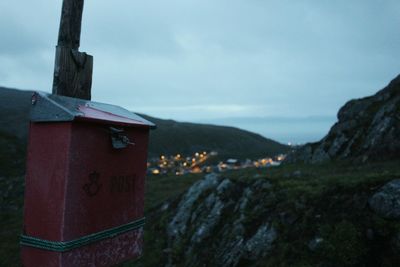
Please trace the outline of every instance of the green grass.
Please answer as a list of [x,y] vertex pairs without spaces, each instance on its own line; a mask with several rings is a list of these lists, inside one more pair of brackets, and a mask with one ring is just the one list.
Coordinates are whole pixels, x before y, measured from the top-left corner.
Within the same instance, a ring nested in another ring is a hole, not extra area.
[[152,175],[146,178],[146,187],[145,210],[150,211],[156,207],[162,204],[166,200],[176,196],[183,192],[195,182],[204,176],[201,174],[190,174],[181,176],[177,176],[171,174],[167,175]]
[[[267,170],[263,173],[263,177],[273,183],[274,189],[278,196],[274,209],[274,213],[288,212],[296,215],[298,219],[295,224],[290,226],[278,224],[278,228],[281,235],[274,251],[274,256],[264,260],[263,266],[316,266],[324,262],[334,262],[340,266],[376,266],[381,261],[386,261],[388,265],[378,265],[382,266],[389,266],[400,259],[391,246],[391,239],[399,230],[400,223],[396,221],[385,220],[370,211],[366,202],[369,196],[387,182],[400,177],[400,161],[391,161],[358,166],[348,162],[339,162],[320,165],[290,165]],[[318,233],[325,241],[319,250],[312,254],[306,245]],[[376,247],[364,237],[367,229],[373,229],[381,232],[375,241],[382,247]],[[301,175],[296,177],[293,173],[300,171]],[[328,264],[325,266],[337,266]]]
[[331,262],[335,262],[341,266],[354,266],[358,263],[359,259],[365,256],[367,251],[367,247],[363,239],[363,234],[358,227],[350,222],[344,220],[334,225],[328,224],[321,226],[321,236],[325,241],[319,249],[318,253],[322,257],[327,259]]
[[0,266],[19,266],[19,250],[18,241],[22,226],[22,217],[23,195],[23,177],[21,176],[10,178],[1,178],[0,181]]
[[[382,239],[389,238],[400,229],[400,223],[380,218],[364,207],[357,207],[359,199],[369,196],[387,181],[400,177],[400,160],[363,165],[353,165],[352,163],[338,162],[320,165],[305,165],[297,164],[265,169],[250,169],[226,172],[222,175],[245,186],[259,179],[270,182],[272,186],[266,195],[261,189],[258,202],[274,216],[283,212],[294,213],[297,218],[295,224],[288,226],[282,224],[278,219],[273,221],[280,234],[272,257],[261,260],[263,266],[314,266],[322,260],[334,258],[341,262],[341,266],[346,266],[345,262],[350,262],[352,267],[364,257],[374,257],[385,260],[388,264],[397,257],[384,246],[387,252],[371,251],[370,244],[362,236],[367,228],[382,229],[380,235]],[[173,208],[164,212],[160,211],[162,205],[168,199],[171,206],[176,205],[177,197],[195,182],[202,178],[202,175],[187,175],[183,176],[162,175],[158,176],[149,176],[146,181],[145,207],[147,222],[145,229],[145,253],[142,259],[120,265],[120,267],[141,266],[157,266],[164,260],[166,244],[165,235],[165,227],[171,215]],[[18,237],[21,231],[22,211],[23,177],[0,179],[1,200],[0,207],[0,266],[19,266],[19,254]],[[328,242],[318,251],[312,254],[307,247],[307,243],[317,232]],[[250,209],[246,213],[248,217],[245,224],[256,225],[262,214]],[[350,241],[349,246],[339,246],[343,238]],[[316,214],[320,214],[322,218],[316,219]]]
[[22,141],[15,137],[0,130],[0,176],[7,177],[21,175],[24,173],[25,165],[25,144],[22,143]]
[[0,217],[1,224],[0,231],[0,236],[1,240],[0,245],[0,266],[7,266],[11,267],[16,266],[20,266],[19,252],[19,248],[18,244],[19,240],[19,236],[21,232],[22,226],[22,214],[21,209],[16,211],[2,211]]
[[[226,172],[222,175],[245,187],[259,180],[269,181],[271,188],[261,189],[254,192],[254,196],[245,212],[246,219],[243,223],[247,230],[245,236],[251,236],[267,215],[280,234],[271,256],[259,260],[258,266],[318,266],[322,263],[329,267],[333,261],[341,266],[378,266],[379,261],[387,262],[381,266],[389,266],[400,259],[391,246],[391,239],[400,229],[400,223],[396,221],[385,220],[375,214],[368,208],[367,201],[370,196],[386,182],[400,177],[400,161],[370,163],[366,165],[355,165],[350,162],[336,162],[318,165],[308,165],[296,164],[267,169],[250,169]],[[144,255],[140,265],[125,265],[128,266],[158,266],[166,260],[163,251],[167,246],[165,239],[165,226],[173,212],[173,208],[158,214],[160,221],[148,228],[146,246],[151,252]],[[320,235],[325,241],[316,252],[311,252],[307,245],[316,235]],[[380,233],[375,242],[383,247],[377,247],[364,236],[368,228]],[[293,214],[296,219],[293,224],[288,225],[279,218],[282,213]],[[228,224],[233,215],[226,215],[224,224]],[[243,262],[240,266],[246,266],[247,262]],[[183,257],[181,252],[177,257]],[[206,247],[212,243],[203,245]]]

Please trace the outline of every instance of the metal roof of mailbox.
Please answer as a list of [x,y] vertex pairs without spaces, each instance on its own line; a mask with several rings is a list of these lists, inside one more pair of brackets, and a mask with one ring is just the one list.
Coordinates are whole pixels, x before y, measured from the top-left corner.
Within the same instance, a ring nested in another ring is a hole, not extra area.
[[155,124],[141,117],[130,111],[118,106],[79,99],[64,96],[56,95],[40,92],[35,92],[32,97],[31,121],[36,122],[62,122],[78,120],[88,120],[112,122],[120,124],[146,126],[153,128],[155,128]]

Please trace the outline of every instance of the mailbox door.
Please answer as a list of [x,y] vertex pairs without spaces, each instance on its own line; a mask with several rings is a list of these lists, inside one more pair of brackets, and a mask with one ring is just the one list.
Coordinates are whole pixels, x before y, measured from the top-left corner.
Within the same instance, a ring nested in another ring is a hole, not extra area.
[[[72,240],[143,219],[144,213],[144,181],[146,172],[147,152],[149,129],[137,127],[126,127],[104,124],[81,122],[74,122],[72,128],[71,139],[69,171],[66,196],[63,236],[63,240]],[[96,266],[109,266],[116,263],[140,256],[142,252],[143,240],[143,228],[138,228],[137,230],[129,231],[112,238],[108,238],[65,254],[64,260],[70,263],[82,265],[86,262],[96,262]],[[121,135],[130,141],[125,148],[114,148],[112,144],[112,131],[110,127],[123,131]]]

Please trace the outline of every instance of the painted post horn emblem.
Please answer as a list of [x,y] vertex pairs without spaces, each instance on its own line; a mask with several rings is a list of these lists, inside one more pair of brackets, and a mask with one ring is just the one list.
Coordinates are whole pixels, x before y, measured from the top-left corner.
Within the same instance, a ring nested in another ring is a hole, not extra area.
[[83,189],[89,197],[91,197],[96,196],[99,192],[102,186],[103,185],[99,183],[100,174],[95,171],[89,174],[89,183],[86,183],[83,187]]

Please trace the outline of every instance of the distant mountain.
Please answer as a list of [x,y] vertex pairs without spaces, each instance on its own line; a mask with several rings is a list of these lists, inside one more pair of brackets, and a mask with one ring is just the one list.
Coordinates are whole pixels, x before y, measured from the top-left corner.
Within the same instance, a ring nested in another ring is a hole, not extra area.
[[28,117],[32,92],[19,90],[2,88],[0,86],[0,176],[12,176],[24,174],[25,165],[26,143],[26,139],[27,135],[29,118]]
[[151,139],[149,151],[151,156],[157,156],[161,154],[171,154],[175,153],[190,154],[200,151],[217,151],[222,158],[226,157],[241,158],[239,159],[273,156],[282,153],[288,152],[288,146],[283,145],[270,139],[265,138],[258,134],[232,127],[211,125],[207,124],[199,124],[182,122],[178,122],[171,120],[162,120],[144,115],[140,115],[155,123],[158,128],[151,132],[150,141]]
[[[185,155],[194,153],[198,151],[214,151],[218,152],[220,157],[249,158],[254,158],[267,156],[271,156],[288,151],[288,147],[272,140],[263,137],[257,134],[231,127],[227,127],[211,125],[178,122],[171,120],[163,120],[143,115],[142,116],[157,124],[158,128],[151,133],[149,152],[149,157],[157,157],[161,154],[171,154],[180,153]],[[15,171],[14,167],[7,171],[7,166],[18,166],[22,174],[24,170],[24,160],[19,160],[25,156],[25,149],[28,130],[29,112],[32,91],[25,91],[0,87],[0,140],[0,151],[1,157],[4,167],[0,171],[0,176]],[[14,153],[18,150],[18,154]]]
[[0,132],[16,137],[21,140],[25,140],[27,135],[29,118],[29,114],[32,92],[33,91],[27,91],[12,89],[4,88],[0,87]]
[[400,75],[393,80],[383,89],[377,92],[375,95],[359,99],[352,100],[346,103],[338,112],[338,122],[331,128],[329,132],[321,141],[305,145],[287,158],[287,162],[297,162],[301,161],[306,162],[316,163],[329,160],[342,159],[354,159],[362,161],[381,160],[400,158]]

